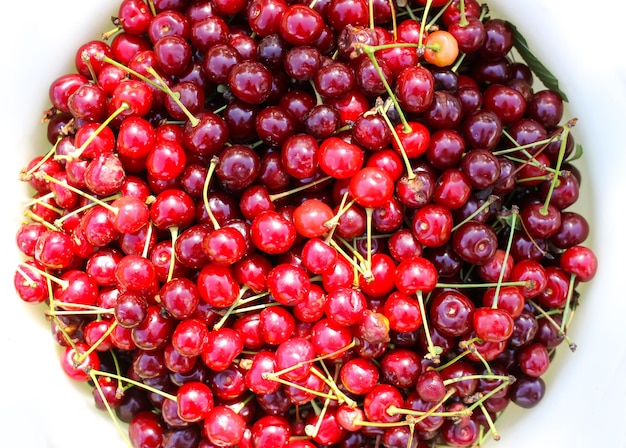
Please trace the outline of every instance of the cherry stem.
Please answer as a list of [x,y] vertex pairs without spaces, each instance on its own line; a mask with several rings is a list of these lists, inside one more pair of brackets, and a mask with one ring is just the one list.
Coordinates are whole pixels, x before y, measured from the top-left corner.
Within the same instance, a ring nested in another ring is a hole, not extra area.
[[90,194],[67,183],[55,178],[44,172],[36,172],[35,177],[44,179],[50,182],[54,183],[63,187],[93,202],[94,203],[103,207],[115,214],[118,214],[118,209]]
[[200,122],[200,120],[194,116],[180,100],[180,94],[173,92],[167,84],[163,79],[156,71],[153,67],[149,67],[145,70],[158,80],[161,85],[161,90],[171,97],[172,99],[187,117],[192,127],[197,126]]
[[372,263],[371,259],[372,255],[372,220],[373,216],[374,208],[370,207],[365,207],[366,217],[366,223],[367,247],[367,254],[366,271],[367,275],[365,275],[366,279],[368,278],[373,279],[372,267]]
[[208,196],[210,183],[211,180],[218,163],[219,163],[219,158],[216,156],[212,156],[211,160],[205,180],[203,186],[202,196],[205,209],[214,229],[219,229],[220,226],[211,209]]
[[[81,207],[74,209],[70,212],[65,214],[59,218],[54,221],[55,226],[57,226],[57,229],[61,227],[63,222],[70,218],[83,212],[97,205],[101,205],[100,203],[92,201],[85,205]],[[100,202],[107,203],[121,197],[121,193],[117,193],[100,199]],[[113,213],[117,213],[117,209],[114,210]],[[66,185],[64,182],[63,184],[64,188]]]
[[153,0],[147,0],[147,2],[148,4],[152,15],[155,16],[157,15],[156,9]]
[[[347,205],[346,203],[349,192],[345,192],[340,205],[337,210],[337,213],[330,219],[323,224],[332,231],[338,224],[339,220],[343,214],[353,206],[357,202],[353,198]],[[327,235],[327,239],[329,239],[333,236],[328,237]]]
[[392,32],[393,40],[397,42],[397,20],[395,6],[395,1],[393,0],[388,0],[388,3],[390,8],[390,12],[392,20]]
[[[489,282],[485,283],[471,283],[473,284],[465,283],[437,283],[436,286],[438,288],[482,288],[497,287],[498,282]],[[516,286],[529,287],[531,282],[532,281],[511,281],[499,283],[503,286]]]
[[357,342],[354,338],[350,343],[343,347],[333,352],[323,355],[317,357],[309,360],[299,362],[289,367],[287,367],[277,372],[271,373],[267,372],[267,378],[279,377],[279,376],[297,369],[309,364],[319,361],[337,356],[353,348]]
[[175,395],[168,393],[127,377],[124,377],[118,374],[99,370],[95,369],[90,369],[89,374],[94,373],[94,375],[108,377],[113,379],[117,379],[134,386],[144,389],[148,391],[159,395],[167,399],[169,399],[175,402],[177,401],[177,397]]
[[110,405],[105,395],[94,371],[92,369],[89,373],[93,383],[99,394],[105,407],[115,426],[129,448],[134,447],[128,438],[126,431],[122,429],[119,420]]
[[435,16],[433,16],[426,26],[426,30],[428,30],[435,24],[436,24],[439,19],[443,14],[448,7],[452,4],[453,0],[449,0],[446,4],[442,6]]
[[42,196],[37,197],[23,205],[29,208],[34,205],[38,204],[45,208],[60,214],[64,212],[63,210],[50,204],[46,202],[46,200],[54,198],[55,196],[54,192],[50,192]]
[[483,379],[490,380],[496,380],[509,381],[510,377],[507,375],[500,375],[486,374],[488,375],[480,374],[475,374],[471,375],[467,375],[459,377],[452,378],[442,381],[445,386],[468,380],[479,380]]
[[410,133],[411,129],[396,97],[387,80],[384,75],[380,66],[374,54],[377,48],[376,46],[366,45],[368,44],[364,44],[359,46],[363,51],[368,56],[380,78],[386,91],[390,98],[393,102],[404,128],[404,132]]
[[433,368],[436,371],[440,371],[464,358],[466,356],[471,353],[471,349],[466,349],[455,357],[444,364],[438,366]]
[[492,438],[496,441],[499,441],[501,437],[500,436],[496,429],[495,425],[488,411],[485,407],[482,401],[479,405],[479,406],[487,422],[489,428],[492,434]]
[[420,310],[422,321],[424,328],[424,332],[427,340],[428,352],[424,357],[431,360],[435,363],[439,363],[440,361],[439,356],[443,351],[441,347],[435,346],[432,340],[430,333],[422,291],[418,290],[416,294]]
[[19,264],[19,267],[23,267],[31,270],[37,273],[43,277],[57,284],[64,290],[69,286],[69,281],[60,279],[52,275],[45,271],[34,266],[32,266],[23,262]]
[[101,123],[98,127],[85,141],[79,148],[67,156],[57,156],[58,159],[63,159],[70,160],[79,158],[85,150],[89,144],[91,144],[100,133],[119,115],[125,111],[130,110],[130,105],[124,101],[110,116]]
[[58,144],[61,140],[60,136],[50,150],[32,167],[27,171],[20,176],[21,180],[28,180],[32,174],[36,171],[48,160],[55,154]]
[[148,224],[146,236],[146,240],[143,247],[142,256],[143,258],[147,258],[150,247],[150,242],[152,238],[153,228],[152,223],[148,221]]
[[111,37],[117,33],[122,30],[122,27],[118,25],[108,31],[104,32],[103,32],[101,36],[102,40],[106,41],[111,38]]
[[467,19],[466,14],[464,0],[460,0],[459,5],[459,9],[461,18],[459,24],[462,27],[464,27],[469,23]]
[[[342,256],[362,275],[367,278],[368,271],[360,264],[366,264],[366,261],[361,254],[356,251],[350,246],[349,246],[348,242],[341,238],[338,239],[347,246],[350,247],[353,255],[352,257],[333,239],[329,240],[328,242],[332,247],[336,249],[338,253]],[[356,263],[358,262],[354,260],[355,256],[361,263]],[[371,275],[371,269],[370,271],[370,277]]]
[[560,326],[560,333],[564,335],[568,322],[569,316],[571,312],[571,303],[573,296],[574,286],[576,275],[572,273],[570,276],[566,301],[564,308],[564,312],[561,325]]
[[432,0],[427,0],[425,6],[423,13],[422,20],[420,24],[420,30],[418,39],[418,43],[419,47],[417,48],[422,48],[423,46],[423,37],[425,28],[424,24],[425,24],[427,19],[428,13],[432,4]]
[[264,372],[263,377],[272,381],[297,389],[301,390],[312,395],[331,400],[335,401],[339,401],[338,397],[334,395],[311,389],[293,382],[286,380],[271,374],[267,374],[270,372]]
[[86,50],[82,52],[81,57],[82,62],[84,62],[90,74],[91,79],[97,84],[98,80],[98,78],[92,65],[89,53]]
[[[564,126],[562,135],[561,136],[561,141],[559,151],[555,168],[556,173],[559,173],[562,165],[567,145],[568,135],[572,126],[574,126],[576,122],[576,119],[571,120]],[[550,203],[553,192],[556,186],[559,181],[558,174],[552,179],[552,181],[550,184],[544,205],[541,211],[545,216],[548,212],[548,207]]]
[[510,231],[504,255],[502,262],[502,268],[500,271],[492,303],[492,308],[495,309],[498,307],[499,296],[503,281],[507,263],[510,256],[510,252],[513,240],[517,220],[519,211],[517,206],[513,206],[511,212],[512,216],[510,226]]
[[471,412],[477,407],[493,396],[498,393],[504,388],[515,382],[516,378],[512,376],[503,377],[502,383],[486,394],[482,395],[479,400],[475,402],[465,409]]
[[385,109],[379,108],[380,115],[382,116],[388,127],[398,147],[398,149],[401,155],[407,171],[407,176],[409,180],[413,180],[416,176],[407,154],[401,141],[396,130],[388,116]]
[[91,353],[95,351],[100,344],[111,334],[118,325],[118,322],[115,318],[112,323],[96,342],[89,347],[89,349],[83,352],[76,356],[75,361],[80,365]]
[[[560,324],[557,323],[552,317],[549,312],[545,311],[543,308],[530,298],[525,299],[533,308],[535,308],[540,315],[539,317],[545,318],[554,328],[558,330],[558,335],[564,337],[572,352],[576,350],[577,346],[567,335],[561,328]],[[562,312],[562,310],[552,310],[558,312]]]
[[452,232],[456,231],[460,227],[465,223],[470,221],[483,211],[488,208],[500,198],[495,195],[490,195],[489,197],[483,204],[467,217],[452,228]]
[[276,306],[280,306],[281,304],[277,302],[272,302],[270,303],[265,303],[242,308],[237,308],[233,310],[231,314],[239,314],[248,312],[253,311],[261,310],[268,307]]
[[250,395],[236,406],[232,408],[235,413],[239,414],[245,407],[255,396],[254,394],[250,394]]
[[327,384],[329,388],[333,391],[336,396],[339,403],[345,402],[349,407],[353,408],[357,406],[357,403],[340,390],[337,385],[335,379],[331,379],[331,376],[326,367],[322,359],[320,363],[327,375],[324,375],[314,366],[311,367],[311,372]]
[[55,231],[59,230],[59,227],[58,227],[47,221],[40,216],[30,210],[26,210],[25,214],[24,212],[25,217],[29,218],[31,221],[39,223],[45,226],[47,229]]
[[166,282],[168,282],[172,279],[174,271],[176,258],[175,253],[175,245],[179,232],[178,226],[173,226],[169,228],[171,239],[171,248],[170,261],[167,278]]
[[[563,129],[559,129],[559,131],[554,133],[551,137],[535,142],[522,145],[515,146],[511,148],[504,149],[491,152],[493,155],[498,156],[505,155],[534,147],[538,145],[543,145],[545,146],[553,142],[557,136],[561,134],[562,130]],[[510,135],[508,139],[511,139]],[[527,155],[530,156],[530,154]]]
[[270,200],[273,202],[288,196],[308,189],[332,179],[332,176],[327,176],[296,188],[283,192],[270,195]]
[[306,425],[304,429],[306,435],[312,438],[317,437],[324,417],[327,411],[330,401],[329,399],[326,399],[323,407],[321,411],[317,416],[317,421],[315,425]]
[[[217,330],[222,327],[228,318],[232,313],[235,309],[237,307],[242,305],[244,301],[242,297],[248,289],[248,286],[243,286],[241,289],[237,298],[231,305],[224,314],[221,318],[214,326],[214,330]],[[258,298],[266,296],[269,293],[264,293],[261,295],[253,296],[252,299],[255,300]],[[249,300],[245,303],[248,303],[252,300]]]
[[337,214],[332,218],[324,224],[329,230],[325,238],[325,242],[329,244],[333,237],[334,232],[338,225],[339,218],[351,205],[355,203],[355,200],[352,200],[348,206],[348,207],[344,208],[349,193],[347,190],[342,197],[338,210]]
[[[354,425],[371,427],[384,428],[391,428],[410,425],[412,423],[407,419],[396,422],[377,422],[357,420],[353,421]],[[387,409],[388,413],[391,406]],[[400,408],[397,408],[394,406],[395,410]],[[375,445],[378,446],[380,445]]]
[[71,346],[75,353],[79,353],[79,351],[74,341],[70,335],[67,331],[66,326],[59,320],[57,316],[52,316],[52,319],[63,336],[63,337],[69,346]]

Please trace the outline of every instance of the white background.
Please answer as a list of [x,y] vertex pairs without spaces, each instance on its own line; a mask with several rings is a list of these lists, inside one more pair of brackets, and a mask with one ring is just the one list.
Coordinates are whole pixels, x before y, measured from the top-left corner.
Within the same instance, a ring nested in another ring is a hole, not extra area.
[[[546,398],[536,409],[508,412],[499,428],[503,441],[487,445],[510,448],[535,447],[626,447],[626,345],[624,341],[626,325],[626,299],[624,291],[626,243],[624,214],[626,186],[626,74],[624,26],[626,3],[621,0],[594,2],[578,0],[502,0],[488,2],[521,29],[536,55],[548,65],[570,98],[570,114],[580,119],[574,135],[585,148],[585,208],[591,215],[593,230],[590,241],[600,260],[599,274],[584,292],[583,302],[569,335],[579,344],[577,353],[561,352],[546,379],[548,383]],[[50,81],[71,69],[75,48],[110,28],[109,17],[117,11],[117,1],[58,0],[45,2],[7,2],[3,9],[0,80],[2,91],[0,113],[1,144],[4,161],[0,163],[3,212],[0,234],[4,261],[0,274],[1,301],[0,326],[0,446],[55,448],[112,448],[124,445],[105,413],[94,410],[89,392],[64,378],[58,363],[58,354],[39,308],[22,303],[13,293],[12,276],[18,257],[12,238],[21,219],[20,205],[28,199],[16,176],[29,157],[44,151],[43,128],[39,123],[41,112],[48,107],[47,90]]]

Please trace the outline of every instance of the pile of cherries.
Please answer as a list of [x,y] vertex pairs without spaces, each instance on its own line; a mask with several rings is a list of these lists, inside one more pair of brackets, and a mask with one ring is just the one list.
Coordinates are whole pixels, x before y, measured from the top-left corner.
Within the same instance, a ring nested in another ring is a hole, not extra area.
[[46,122],[51,151],[33,158],[20,175],[34,190],[16,239],[24,258],[15,271],[15,289],[23,301],[43,304],[57,342],[63,347],[61,365],[71,378],[91,385],[96,406],[129,425],[123,436],[131,447],[244,447],[307,448],[473,446],[499,436],[494,422],[510,402],[528,409],[545,395],[544,375],[556,347],[564,341],[574,348],[566,333],[579,300],[576,286],[593,278],[598,264],[592,251],[583,245],[590,231],[586,218],[571,208],[579,198],[580,173],[572,163],[579,151],[571,132],[576,120],[564,118],[563,94],[536,83],[533,68],[513,56],[514,29],[475,0],[314,0],[310,3],[282,0],[122,0],[112,31],[77,48],[74,71],[51,82]]

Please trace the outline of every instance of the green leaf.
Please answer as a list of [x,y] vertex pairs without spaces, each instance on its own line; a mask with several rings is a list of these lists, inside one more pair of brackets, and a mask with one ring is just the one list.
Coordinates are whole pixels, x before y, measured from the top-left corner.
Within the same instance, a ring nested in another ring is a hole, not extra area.
[[564,101],[568,101],[567,95],[562,91],[560,90],[558,81],[556,78],[540,60],[532,53],[526,40],[517,28],[517,27],[510,22],[507,22],[514,34],[514,47],[529,67],[535,74],[539,80],[543,83],[545,87],[560,94]]
[[576,144],[574,153],[566,160],[569,162],[571,162],[576,160],[582,157],[583,155],[583,148],[581,144]]

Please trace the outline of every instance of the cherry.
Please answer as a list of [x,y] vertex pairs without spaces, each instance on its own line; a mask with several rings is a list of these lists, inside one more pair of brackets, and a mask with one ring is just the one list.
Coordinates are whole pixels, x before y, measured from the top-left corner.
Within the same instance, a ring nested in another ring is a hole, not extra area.
[[567,272],[575,275],[578,280],[585,282],[590,281],[595,275],[597,271],[597,259],[592,250],[584,246],[577,245],[569,247],[561,256],[560,263],[562,268]]
[[495,254],[498,248],[496,235],[493,229],[488,225],[475,221],[468,221],[459,227],[454,233],[452,237],[452,244],[456,253],[464,260],[471,263],[479,265],[484,264],[490,260]]
[[338,179],[350,178],[363,166],[364,158],[362,150],[357,146],[344,141],[336,137],[331,137],[324,140],[321,144],[318,151],[318,162],[320,167],[325,173]]
[[394,189],[394,185],[393,181],[383,169],[375,167],[364,167],[352,176],[349,186],[350,193],[357,203],[365,207],[380,207],[386,203],[391,199]]
[[292,306],[305,299],[309,293],[311,285],[309,278],[305,270],[295,265],[283,263],[277,265],[270,270],[266,277],[268,291],[275,300],[283,305]]
[[464,334],[472,328],[475,310],[475,306],[469,298],[457,290],[450,289],[441,291],[433,297],[429,304],[430,312],[430,317],[434,327],[444,334],[451,336],[460,336]]
[[204,266],[199,273],[197,279],[197,285],[200,296],[204,301],[212,306],[219,308],[225,308],[231,306],[237,298],[240,292],[240,287],[234,278],[232,270],[230,266],[213,263],[209,263]]
[[395,387],[388,384],[380,383],[364,396],[363,408],[366,418],[370,421],[384,423],[391,423],[399,421],[403,416],[400,414],[390,414],[390,407],[403,408],[404,400],[399,390]]
[[517,405],[523,408],[531,408],[537,405],[541,400],[545,394],[545,381],[540,377],[530,377],[522,374],[511,387],[509,394],[512,401]]
[[450,210],[446,207],[435,204],[428,204],[418,210],[413,217],[412,224],[412,228],[413,234],[422,245],[429,247],[437,247],[446,243],[451,238],[453,219]]
[[384,315],[388,318],[390,329],[399,332],[406,333],[416,330],[422,326],[422,318],[419,303],[414,299],[398,292],[393,292],[388,298],[384,306]]
[[288,309],[282,306],[271,306],[263,309],[260,314],[259,328],[261,332],[264,341],[268,344],[277,345],[282,343],[289,339],[295,330],[295,319]]
[[65,347],[61,355],[61,367],[68,377],[75,381],[87,381],[91,379],[90,370],[98,370],[100,367],[100,360],[97,352],[91,351],[88,355],[84,355],[88,350],[89,348],[86,343],[78,342],[75,347],[69,345]]
[[421,358],[414,352],[408,349],[396,348],[386,352],[381,359],[381,367],[382,377],[384,381],[402,389],[415,387],[421,372]]
[[328,231],[326,224],[334,215],[332,209],[325,203],[317,199],[307,199],[294,210],[293,218],[294,224],[298,233],[308,238],[314,238],[319,237]]
[[277,254],[286,252],[291,247],[295,240],[296,236],[296,230],[294,225],[277,212],[266,210],[255,216],[251,226],[251,238],[256,247],[269,254]]
[[151,448],[156,448],[161,446],[165,430],[164,424],[156,414],[148,411],[140,411],[130,420],[129,427],[129,437],[132,443],[137,446],[143,446]]
[[232,329],[223,327],[209,332],[202,350],[201,356],[203,361],[208,367],[214,371],[223,371],[231,364],[235,357],[239,355],[243,348],[243,343],[241,337],[238,332]]
[[396,286],[401,293],[408,295],[414,294],[419,291],[427,293],[433,290],[436,286],[438,275],[435,267],[430,261],[422,257],[415,256],[400,262],[396,268],[395,278]]
[[491,342],[501,342],[506,340],[513,334],[514,321],[510,314],[505,309],[481,307],[475,310],[473,317],[473,327],[477,335],[482,341]]
[[223,405],[219,405],[212,408],[205,417],[203,425],[205,433],[211,442],[218,446],[236,446],[243,438],[246,425],[242,416],[238,414],[228,407]]

